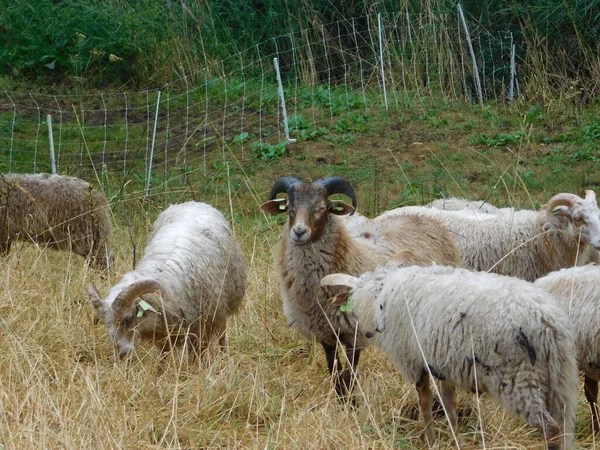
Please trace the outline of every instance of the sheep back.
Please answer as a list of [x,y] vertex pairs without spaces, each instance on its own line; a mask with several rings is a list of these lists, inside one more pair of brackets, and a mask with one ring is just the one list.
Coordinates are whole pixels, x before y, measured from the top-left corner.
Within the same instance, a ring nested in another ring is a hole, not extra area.
[[501,213],[501,209],[482,200],[470,200],[459,198],[444,198],[435,200],[424,206],[442,210],[454,211],[461,210],[473,210],[482,212],[488,214],[497,214]]
[[5,246],[4,250],[7,254],[12,240],[31,241],[57,249],[68,250],[91,260],[101,269],[111,266],[113,258],[110,246],[112,238],[112,225],[110,217],[110,205],[104,193],[95,189],[87,182],[75,177],[45,174],[8,174],[0,177],[0,243]]

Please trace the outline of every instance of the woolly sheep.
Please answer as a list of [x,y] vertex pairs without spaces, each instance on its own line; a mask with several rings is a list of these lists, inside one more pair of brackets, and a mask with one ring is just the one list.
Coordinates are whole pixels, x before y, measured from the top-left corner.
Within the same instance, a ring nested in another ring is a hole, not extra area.
[[[327,360],[328,368],[335,381],[336,392],[343,398],[351,389],[352,374],[358,364],[361,348],[367,343],[362,339],[356,341],[354,325],[338,309],[327,304],[326,300],[338,291],[334,289],[324,289],[319,286],[320,279],[327,274],[341,271],[357,275],[384,263],[400,250],[407,248],[413,250],[415,264],[430,264],[434,262],[447,265],[460,265],[461,261],[451,235],[438,221],[415,216],[384,221],[374,219],[365,234],[353,238],[348,235],[341,215],[352,214],[356,206],[356,194],[350,183],[343,178],[333,177],[318,180],[312,184],[304,184],[295,178],[285,177],[277,180],[272,187],[268,200],[260,207],[266,212],[272,214],[288,213],[288,219],[275,252],[275,269],[288,325],[309,338],[314,336],[323,347]],[[344,345],[351,370],[345,369],[336,363],[336,345],[338,340]],[[344,194],[351,198],[352,206],[342,202],[328,200],[332,194]],[[287,200],[275,198],[280,193],[287,194]]]
[[562,193],[552,197],[545,208],[539,211],[521,210],[506,214],[496,215],[481,213],[472,210],[446,211],[420,207],[397,208],[384,214],[393,217],[416,214],[440,220],[453,234],[466,268],[482,271],[491,271],[532,281],[558,269],[585,264],[598,258],[596,249],[600,249],[600,215],[594,191],[587,190],[585,200],[571,193]]
[[545,289],[555,297],[568,313],[575,335],[578,354],[579,368],[584,373],[584,391],[592,412],[592,427],[596,433],[600,431],[597,402],[598,392],[598,382],[600,378],[600,342],[598,338],[600,331],[600,267],[596,265],[588,265],[553,272],[535,281],[536,285]]
[[449,211],[468,210],[473,210],[489,214],[499,214],[512,211],[512,208],[498,208],[495,206],[482,200],[475,201],[458,198],[454,198],[444,198],[435,200],[424,206],[427,207]]
[[222,214],[210,205],[194,201],[171,206],[160,214],[149,237],[144,256],[138,267],[124,275],[103,301],[94,285],[89,285],[89,298],[116,345],[120,359],[126,356],[134,349],[138,338],[150,340],[165,351],[169,349],[169,344],[181,344],[187,338],[191,349],[201,355],[213,338],[218,338],[222,347],[225,343],[226,318],[241,307],[246,285],[246,267],[241,250]]
[[432,426],[432,396],[430,388],[430,375],[442,381],[442,400],[451,425],[456,431],[455,388],[487,393],[508,411],[535,427],[546,437],[550,449],[561,449],[561,434],[567,447],[572,440],[577,399],[577,371],[574,342],[567,315],[547,292],[527,282],[515,278],[457,268],[436,266],[424,267],[411,266],[405,268],[381,267],[358,278],[345,274],[329,275],[321,281],[322,286],[343,286],[352,290],[337,296],[333,303],[349,302],[352,308],[346,319],[351,322],[358,321],[358,332],[383,350],[407,380],[416,384],[421,415],[425,425],[425,436],[431,445],[436,438]]
[[0,174],[0,256],[8,255],[13,240],[30,241],[53,248],[71,251],[88,259],[99,269],[112,268],[113,256],[111,250],[112,228],[109,203],[104,193],[95,189],[87,182],[78,178],[67,176],[44,174]]

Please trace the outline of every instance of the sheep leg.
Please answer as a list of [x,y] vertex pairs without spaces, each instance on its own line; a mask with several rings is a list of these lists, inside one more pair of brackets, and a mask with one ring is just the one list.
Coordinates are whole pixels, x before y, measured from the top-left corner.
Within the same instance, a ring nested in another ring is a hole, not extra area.
[[543,418],[544,426],[540,428],[540,433],[544,435],[547,442],[547,446],[548,450],[560,450],[563,448],[561,444],[562,439],[563,435],[562,434],[561,429],[556,421],[548,412],[543,412]]
[[586,398],[588,401],[591,409],[592,415],[592,426],[594,433],[598,433],[600,430],[600,424],[598,414],[598,407],[597,403],[598,391],[598,381],[595,380],[586,376],[584,378],[584,390]]
[[347,394],[347,390],[345,385],[341,380],[342,376],[341,374],[343,371],[341,365],[341,363],[338,358],[336,358],[337,353],[337,349],[335,345],[331,345],[324,343],[322,343],[325,353],[329,372],[334,379],[335,387],[336,392],[341,399],[345,398]]
[[[348,366],[342,371],[341,378],[341,383],[348,394],[352,393],[356,376],[356,372],[358,363],[360,357],[361,349],[357,348],[351,344],[345,344],[346,351],[346,355],[348,362]],[[352,397],[352,406],[357,406],[355,397]]]
[[[348,367],[342,371],[342,381],[347,388],[348,392],[352,392],[353,382],[355,377],[357,365],[360,357],[360,349],[356,348],[351,344],[345,344],[346,351],[346,355],[348,362]],[[351,370],[348,368],[351,367]]]
[[435,443],[435,437],[432,420],[432,415],[433,397],[430,386],[430,378],[428,373],[425,370],[416,384],[419,400],[419,406],[421,418],[424,424],[424,431],[423,433],[429,447]]
[[456,399],[455,388],[450,384],[446,382],[442,382],[442,402],[446,411],[450,426],[456,434],[458,421],[456,410]]

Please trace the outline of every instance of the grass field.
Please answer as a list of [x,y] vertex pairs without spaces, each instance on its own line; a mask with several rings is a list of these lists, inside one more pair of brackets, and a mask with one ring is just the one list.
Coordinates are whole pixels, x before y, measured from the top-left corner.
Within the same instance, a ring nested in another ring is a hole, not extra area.
[[[368,349],[359,366],[359,408],[354,411],[340,405],[334,393],[320,346],[309,347],[304,339],[287,327],[274,277],[272,250],[279,237],[283,218],[267,218],[258,211],[273,181],[280,176],[297,176],[308,181],[335,174],[350,179],[358,192],[358,211],[370,217],[392,207],[423,203],[445,195],[487,200],[498,206],[537,208],[558,192],[582,193],[600,186],[600,125],[597,106],[582,110],[559,106],[491,106],[483,110],[462,105],[439,107],[434,105],[399,109],[388,115],[372,110],[357,115],[336,117],[325,132],[304,139],[262,158],[262,150],[242,156],[233,144],[228,147],[228,163],[222,163],[220,150],[210,154],[210,173],[204,178],[200,169],[156,187],[149,199],[140,192],[141,182],[109,185],[115,225],[116,270],[105,280],[87,267],[79,257],[26,244],[14,245],[11,254],[0,262],[0,448],[117,448],[140,449],[169,448],[422,448],[414,388],[403,381],[381,352]],[[140,346],[135,357],[126,364],[114,359],[112,344],[104,327],[93,323],[93,310],[86,295],[88,282],[94,282],[103,295],[132,266],[134,253],[138,259],[155,216],[169,204],[191,199],[209,202],[227,215],[243,248],[249,269],[245,308],[228,324],[228,353],[215,356],[209,367],[177,350],[163,361],[149,344]],[[514,419],[484,396],[459,395],[459,438],[462,448],[545,448],[537,432]],[[577,426],[579,448],[595,447],[585,396],[580,392]],[[439,449],[457,447],[443,419],[438,419]]]

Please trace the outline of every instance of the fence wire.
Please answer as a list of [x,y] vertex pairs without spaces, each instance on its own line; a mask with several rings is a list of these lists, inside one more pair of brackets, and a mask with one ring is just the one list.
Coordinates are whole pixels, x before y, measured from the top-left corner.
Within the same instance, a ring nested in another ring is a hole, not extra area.
[[[399,108],[434,99],[448,104],[452,102],[477,102],[478,94],[473,74],[474,64],[457,16],[448,14],[433,20],[429,17],[411,15],[405,12],[383,14],[380,27],[377,16],[358,18],[278,36],[223,60],[199,69],[195,74],[177,80],[161,88],[136,92],[112,92],[54,95],[5,91],[0,94],[0,172],[50,172],[49,135],[45,117],[51,116],[57,172],[100,181],[103,186],[110,178],[135,179],[147,185],[161,184],[173,175],[201,171],[205,176],[214,169],[206,161],[229,160],[233,152],[240,161],[285,141],[273,59],[278,59],[283,83],[291,138],[314,138],[325,128],[334,126],[340,117],[356,111],[368,112],[373,109]],[[510,85],[511,34],[492,35],[469,18],[469,30],[481,81],[481,95],[485,101],[506,99]]]

